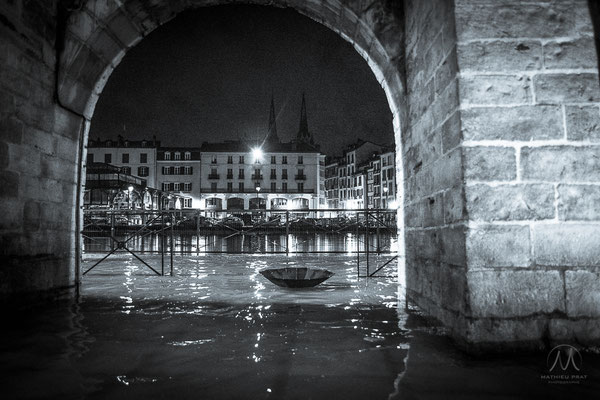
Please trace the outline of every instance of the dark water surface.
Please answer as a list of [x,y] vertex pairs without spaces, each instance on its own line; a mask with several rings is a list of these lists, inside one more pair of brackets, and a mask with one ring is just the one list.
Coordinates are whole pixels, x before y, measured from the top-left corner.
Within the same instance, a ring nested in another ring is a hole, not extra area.
[[[156,277],[131,257],[115,257],[84,277],[81,300],[56,304],[34,312],[7,312],[4,327],[0,334],[0,382],[4,398],[180,399],[370,399],[597,398],[600,391],[600,356],[583,352],[582,372],[588,376],[577,384],[561,385],[545,382],[541,376],[547,373],[546,354],[507,354],[491,357],[470,357],[459,350],[438,329],[427,324],[418,313],[407,311],[395,277],[365,279],[356,277],[354,258],[341,256],[287,258],[279,256],[209,256],[205,257],[177,257],[174,277]],[[334,271],[334,277],[314,289],[287,289],[274,286],[258,273],[261,269],[281,264],[300,265],[317,265]]]

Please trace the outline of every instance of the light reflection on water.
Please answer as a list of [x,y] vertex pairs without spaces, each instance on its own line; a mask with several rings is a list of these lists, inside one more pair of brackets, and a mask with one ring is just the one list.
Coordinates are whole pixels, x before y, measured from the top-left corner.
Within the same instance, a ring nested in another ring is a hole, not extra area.
[[[585,367],[590,379],[576,387],[560,387],[544,384],[539,378],[546,355],[508,355],[500,359],[475,359],[464,355],[414,313],[408,313],[404,307],[404,295],[392,277],[366,279],[357,277],[354,257],[342,255],[288,257],[258,255],[176,256],[174,276],[157,276],[132,257],[120,255],[109,259],[83,278],[82,300],[40,312],[8,314],[6,327],[0,331],[0,383],[8,398],[177,398],[326,399],[487,398],[517,398],[525,395],[534,398],[592,398],[600,389],[600,361],[584,353]],[[287,265],[319,266],[336,272],[332,278],[313,289],[284,289],[271,284],[257,272],[263,268]],[[160,256],[143,257],[152,265],[158,265]],[[88,255],[84,268],[89,267],[97,255]],[[391,267],[385,275],[394,275],[395,268]]]
[[[364,251],[367,236],[363,234],[347,233],[339,234],[321,233],[299,233],[289,234],[286,239],[286,234],[259,234],[261,233],[197,235],[175,233],[173,237],[173,245],[174,251],[187,253],[200,254],[204,252],[257,253],[285,252],[288,245],[291,252],[325,252],[330,251],[351,253],[356,252],[358,246]],[[163,245],[161,236],[154,233],[115,237],[119,240],[127,241],[127,246],[134,251],[153,252],[160,252]],[[397,244],[397,239],[396,235],[385,233],[376,234],[372,233],[368,238],[370,251],[395,251]],[[110,237],[102,236],[96,237],[84,236],[84,252],[94,252],[111,250],[112,241]],[[171,249],[171,238],[169,233],[164,236],[164,249]]]
[[[398,300],[397,264],[391,263],[381,272],[386,276],[369,279],[357,278],[357,264],[355,256],[335,255],[307,255],[288,257],[281,255],[235,255],[175,256],[173,276],[157,276],[148,268],[131,256],[122,253],[110,257],[97,266],[83,278],[82,294],[97,298],[127,298],[126,306],[129,311],[132,300],[171,300],[193,302],[200,300],[207,302],[225,302],[231,304],[267,304],[278,303],[315,304],[325,306],[380,305],[394,308]],[[331,278],[314,288],[292,290],[274,285],[260,274],[262,269],[280,267],[315,267],[328,269],[335,274]],[[161,257],[157,255],[146,255],[142,258],[155,269],[160,270]],[[86,255],[82,268],[87,269],[102,257],[101,253]],[[380,265],[391,257],[381,255],[378,260]],[[372,256],[371,263],[377,262],[377,258]]]

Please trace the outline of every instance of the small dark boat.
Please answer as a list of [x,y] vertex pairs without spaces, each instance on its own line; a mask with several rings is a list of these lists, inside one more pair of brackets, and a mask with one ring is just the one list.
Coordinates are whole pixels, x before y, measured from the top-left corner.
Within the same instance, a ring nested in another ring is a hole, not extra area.
[[262,275],[275,284],[282,287],[299,288],[313,287],[321,283],[335,274],[325,269],[308,268],[304,267],[299,268],[293,267],[286,267],[288,268],[267,269],[260,272]]

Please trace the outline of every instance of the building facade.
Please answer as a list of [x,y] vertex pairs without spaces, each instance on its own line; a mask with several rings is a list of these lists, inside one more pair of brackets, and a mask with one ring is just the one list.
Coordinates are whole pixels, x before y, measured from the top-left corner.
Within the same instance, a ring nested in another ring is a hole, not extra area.
[[325,171],[325,192],[327,208],[332,209],[336,209],[340,208],[339,199],[339,180],[342,179],[338,177],[339,169],[339,159],[335,158],[329,158],[326,160]]
[[157,149],[156,176],[156,187],[166,194],[161,200],[163,209],[178,209],[201,208],[201,162],[200,149],[192,147],[161,147]]
[[87,160],[87,165],[94,163],[102,163],[112,165],[121,168],[123,173],[144,179],[147,183],[147,187],[157,188],[157,177],[156,173],[157,149],[161,143],[155,139],[151,140],[131,141],[119,136],[118,140],[112,140],[90,139],[88,143]]
[[277,132],[274,102],[272,98],[271,103],[268,131],[263,141],[228,141],[217,143],[204,143],[200,148],[201,170],[201,198],[200,207],[213,212],[233,212],[241,210],[303,210],[320,208],[321,199],[325,197],[321,192],[322,157],[308,129],[305,100],[303,95],[301,108],[300,125],[295,141],[284,143],[280,141]]
[[328,208],[350,209],[379,208],[397,208],[396,196],[397,190],[395,176],[395,152],[370,142],[358,141],[356,144],[349,146],[340,158],[330,158],[326,164],[325,188]]

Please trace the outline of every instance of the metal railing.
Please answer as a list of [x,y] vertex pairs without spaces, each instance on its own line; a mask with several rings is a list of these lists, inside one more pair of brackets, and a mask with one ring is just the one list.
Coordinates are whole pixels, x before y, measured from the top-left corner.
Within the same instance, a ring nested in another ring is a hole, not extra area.
[[[358,277],[373,277],[398,257],[397,249],[392,248],[397,229],[396,222],[396,210],[374,209],[323,209],[261,210],[171,210],[167,211],[149,210],[144,211],[122,210],[84,210],[83,238],[91,243],[107,237],[110,242],[106,255],[85,271],[85,275],[113,254],[121,250],[130,254],[158,275],[165,275],[165,256],[170,258],[170,274],[173,275],[173,261],[176,245],[175,234],[194,234],[196,241],[195,250],[187,249],[182,245],[177,253],[184,254],[350,254],[356,255]],[[291,243],[291,234],[305,234],[345,235],[354,234],[355,245],[352,249],[318,250],[304,250],[300,247],[310,239]],[[271,248],[235,251],[213,249],[217,236],[226,241],[231,238],[262,235]],[[138,250],[133,248],[136,239],[143,239],[151,236],[158,239],[156,248]],[[139,256],[146,253],[162,255],[160,268],[154,268]],[[268,235],[286,235],[282,242],[273,240]],[[372,256],[377,258],[388,257],[382,264],[377,261],[372,266]],[[206,241],[201,246],[199,238],[206,235]],[[361,273],[361,263],[365,263],[364,274]]]

